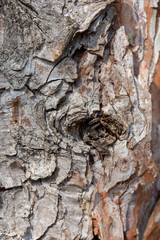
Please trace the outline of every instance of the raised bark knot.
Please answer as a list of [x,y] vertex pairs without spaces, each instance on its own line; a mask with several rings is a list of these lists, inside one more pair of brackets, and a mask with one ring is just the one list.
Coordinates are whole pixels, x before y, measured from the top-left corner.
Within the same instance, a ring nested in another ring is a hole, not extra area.
[[90,120],[83,124],[83,126],[81,129],[81,133],[83,141],[88,145],[89,145],[95,148],[101,153],[107,153],[108,151],[108,147],[114,144],[119,138],[122,133],[123,129],[122,125],[116,120],[111,117],[107,117],[101,116],[103,117],[98,117]]

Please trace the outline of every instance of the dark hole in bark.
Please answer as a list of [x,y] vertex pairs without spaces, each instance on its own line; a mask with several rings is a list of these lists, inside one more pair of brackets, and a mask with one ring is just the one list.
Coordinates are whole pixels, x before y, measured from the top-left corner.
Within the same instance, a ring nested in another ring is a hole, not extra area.
[[94,160],[92,155],[90,153],[89,157],[89,161],[92,166],[94,164]]
[[95,235],[92,240],[100,240],[100,238],[96,235]]
[[73,55],[73,58],[78,64],[80,60],[84,54],[84,52],[87,50],[83,47],[79,48],[81,49],[76,49],[76,50]]
[[117,121],[110,117],[106,117],[100,116],[102,117],[98,117],[90,119],[84,122],[79,127],[79,135],[82,140],[88,145],[93,147],[93,148],[97,149],[99,153],[103,154],[108,152],[107,148],[115,143],[116,141],[122,133],[123,129],[122,125]]

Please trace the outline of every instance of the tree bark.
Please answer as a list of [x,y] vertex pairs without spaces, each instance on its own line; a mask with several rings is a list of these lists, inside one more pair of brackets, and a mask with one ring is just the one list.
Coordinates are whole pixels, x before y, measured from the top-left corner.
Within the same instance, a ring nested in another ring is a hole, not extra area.
[[160,187],[158,174],[160,167],[160,132],[159,128],[160,120],[160,60],[159,56],[160,44],[160,2],[156,0],[87,0],[9,0],[0,0],[0,91],[1,95],[0,110],[0,221],[0,239],[5,240],[101,240],[155,240],[160,238],[160,221],[159,212],[160,206],[159,193]]

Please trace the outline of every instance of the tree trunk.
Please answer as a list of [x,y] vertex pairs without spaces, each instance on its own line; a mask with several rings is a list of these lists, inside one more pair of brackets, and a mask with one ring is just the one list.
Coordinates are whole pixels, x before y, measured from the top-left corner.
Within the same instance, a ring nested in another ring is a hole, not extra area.
[[0,233],[0,240],[99,240],[160,240],[160,220],[159,213],[160,209],[158,171],[160,167],[160,71],[160,60],[159,56],[160,44],[160,1],[156,0],[82,0],[0,0],[0,89],[1,97],[0,114],[1,118],[0,125]]

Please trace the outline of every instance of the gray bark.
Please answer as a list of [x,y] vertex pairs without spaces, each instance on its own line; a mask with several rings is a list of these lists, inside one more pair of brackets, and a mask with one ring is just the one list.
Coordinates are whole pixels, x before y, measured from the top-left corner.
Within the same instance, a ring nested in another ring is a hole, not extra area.
[[[0,0],[0,91],[1,95],[0,110],[0,219],[0,239],[48,240],[85,240],[99,239],[103,240],[142,239],[147,240],[146,226],[157,199],[159,188],[156,182],[158,175],[158,170],[155,164],[151,147],[152,121],[152,109],[150,87],[154,77],[154,72],[158,58],[156,54],[159,50],[157,37],[159,32],[156,28],[157,0],[150,8],[155,9],[152,20],[147,16],[146,5],[150,2],[146,0],[128,1],[121,1],[117,4],[114,0],[89,1],[73,0]],[[152,50],[149,54],[146,49],[146,41],[153,38],[150,44]],[[152,31],[148,29],[147,20],[151,25]]]

